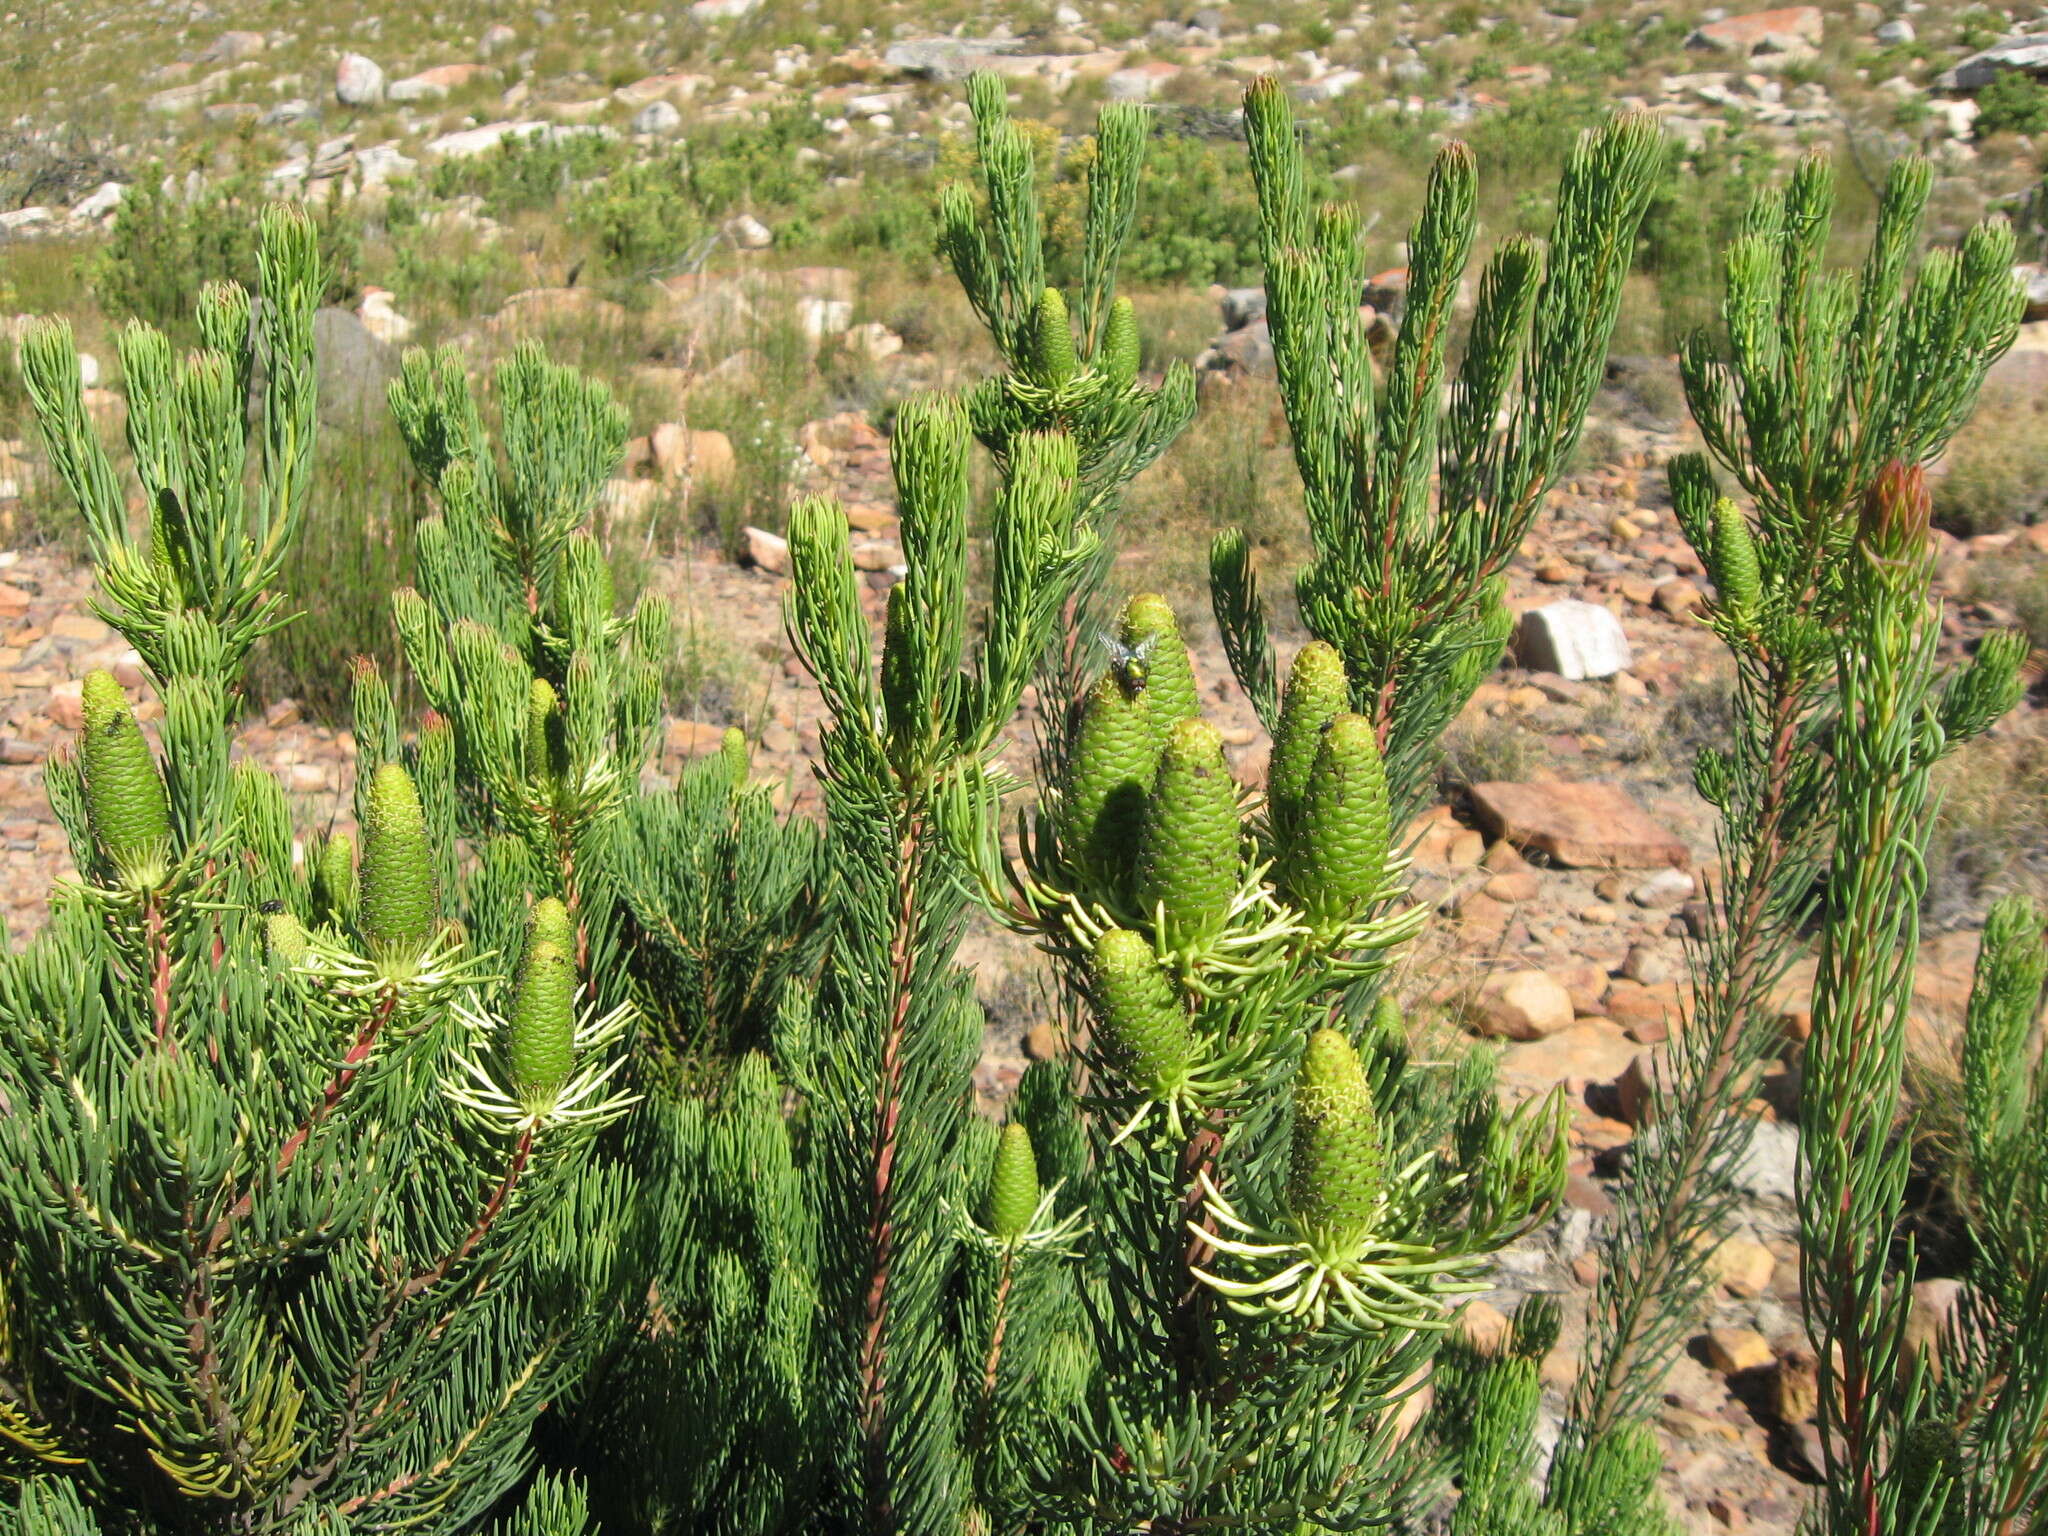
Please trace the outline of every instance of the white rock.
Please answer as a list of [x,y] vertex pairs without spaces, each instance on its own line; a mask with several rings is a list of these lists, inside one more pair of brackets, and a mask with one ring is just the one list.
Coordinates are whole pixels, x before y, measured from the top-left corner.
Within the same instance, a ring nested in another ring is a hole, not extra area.
[[1350,69],[1339,69],[1323,75],[1301,86],[1298,93],[1307,101],[1332,101],[1365,82],[1366,77],[1361,71]]
[[1072,30],[1081,26],[1085,19],[1082,13],[1070,4],[1061,4],[1054,13],[1055,25],[1064,30]]
[[517,33],[511,26],[499,22],[487,28],[480,37],[479,46],[481,52],[489,54],[511,45],[517,41]]
[[726,227],[726,232],[741,249],[758,250],[768,248],[773,243],[773,234],[765,225],[751,215],[743,214],[731,220]]
[[852,324],[853,304],[847,301],[810,296],[798,300],[796,310],[800,325],[807,339],[814,343],[843,334]]
[[439,136],[425,146],[427,153],[447,158],[467,158],[488,152],[507,138],[537,135],[552,138],[551,125],[536,121],[515,121],[488,124]]
[[70,213],[73,218],[79,220],[98,220],[108,217],[118,208],[125,194],[125,185],[110,181],[103,183],[96,189],[71,207]]
[[413,333],[414,323],[395,310],[392,303],[393,296],[388,290],[372,287],[366,289],[357,312],[366,329],[381,341],[391,345],[403,344]]
[[746,541],[748,558],[751,564],[765,572],[777,575],[787,574],[789,567],[789,548],[787,540],[766,530],[748,525],[742,530]]
[[0,214],[0,233],[16,233],[36,226],[51,223],[55,217],[55,211],[48,206],[33,205]]
[[691,17],[699,22],[737,19],[752,13],[758,6],[761,0],[693,0],[690,9]]
[[364,106],[374,104],[382,100],[385,88],[385,76],[382,68],[366,56],[356,53],[343,54],[336,67],[335,92],[338,101],[347,106]]
[[656,100],[641,109],[632,120],[632,128],[635,133],[652,135],[672,132],[682,124],[682,115],[673,104],[665,100]]
[[81,351],[77,355],[81,386],[88,389],[96,387],[100,382],[101,368],[97,358],[92,354]]
[[1560,600],[1526,612],[1521,621],[1519,650],[1522,664],[1532,670],[1554,672],[1570,680],[1600,679],[1628,669],[1632,663],[1631,649],[1618,617],[1600,605],[1574,600]]
[[852,328],[846,332],[845,343],[849,351],[873,361],[880,361],[902,352],[905,344],[902,338],[882,323],[870,321]]
[[1650,909],[1675,907],[1690,899],[1695,893],[1695,880],[1688,871],[1676,868],[1667,868],[1659,871],[1635,887],[1630,894],[1630,900],[1637,906]]
[[403,154],[392,143],[370,147],[358,152],[355,157],[355,165],[362,187],[374,187],[384,185],[393,178],[408,175],[417,169],[417,162]]
[[1878,43],[1888,45],[1908,44],[1916,41],[1916,33],[1911,21],[1901,18],[1888,21],[1878,27],[1873,34],[1874,38]]

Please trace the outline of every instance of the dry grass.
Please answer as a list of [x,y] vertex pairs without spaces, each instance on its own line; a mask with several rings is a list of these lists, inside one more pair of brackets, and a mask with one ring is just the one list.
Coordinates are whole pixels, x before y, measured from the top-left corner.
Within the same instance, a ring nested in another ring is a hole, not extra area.
[[2048,515],[2048,398],[2037,392],[2001,389],[1985,392],[1971,420],[1954,438],[1934,486],[1936,514],[1945,525],[1964,535],[1994,532],[2014,525],[2035,523]]

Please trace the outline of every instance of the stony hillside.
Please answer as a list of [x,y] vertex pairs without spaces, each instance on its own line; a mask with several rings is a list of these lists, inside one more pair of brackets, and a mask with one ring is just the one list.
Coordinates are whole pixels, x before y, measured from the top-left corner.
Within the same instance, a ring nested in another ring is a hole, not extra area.
[[[1320,193],[1363,205],[1377,274],[1363,300],[1388,335],[1402,312],[1403,234],[1434,142],[1459,133],[1480,155],[1486,240],[1549,227],[1548,187],[1574,132],[1617,103],[1654,112],[1671,135],[1671,174],[1649,220],[1608,379],[1578,457],[1510,572],[1518,642],[1448,737],[1439,806],[1414,826],[1414,896],[1443,914],[1401,987],[1439,1025],[1500,1043],[1504,1080],[1517,1092],[1569,1085],[1577,1156],[1566,1212],[1515,1256],[1478,1331],[1535,1290],[1581,1305],[1661,1045],[1686,1024],[1686,945],[1704,923],[1716,828],[1690,783],[1693,757],[1726,729],[1725,653],[1696,617],[1708,579],[1676,526],[1662,467],[1695,446],[1672,356],[1681,334],[1713,319],[1717,257],[1751,192],[1809,147],[1841,161],[1840,255],[1860,251],[1878,166],[1910,147],[1935,161],[1937,237],[2002,208],[2032,261],[2048,260],[2048,8],[1914,3],[1798,6],[1756,14],[1604,0],[1202,8],[698,0],[664,9],[392,6],[26,0],[0,19],[14,55],[0,64],[0,331],[34,311],[71,314],[92,359],[92,406],[118,432],[114,331],[133,314],[180,331],[195,277],[249,273],[248,215],[271,196],[303,197],[319,211],[333,269],[320,334],[325,430],[320,507],[292,581],[307,618],[263,655],[242,749],[280,769],[312,827],[346,814],[352,760],[341,658],[391,648],[382,595],[409,572],[413,486],[380,408],[402,345],[450,343],[483,367],[528,336],[609,380],[635,421],[604,515],[623,579],[669,590],[689,620],[672,676],[664,772],[743,723],[800,812],[813,804],[819,706],[781,637],[784,509],[802,491],[843,500],[875,617],[900,568],[886,447],[894,406],[913,390],[968,381],[993,361],[931,250],[929,208],[941,180],[965,171],[963,79],[993,70],[1040,133],[1048,213],[1071,225],[1101,100],[1156,104],[1152,169],[1130,263],[1150,369],[1185,357],[1203,373],[1202,420],[1135,489],[1118,579],[1172,596],[1197,633],[1197,670],[1248,783],[1263,775],[1264,747],[1207,623],[1197,552],[1215,526],[1246,525],[1278,591],[1305,542],[1276,408],[1236,98],[1248,79],[1277,74],[1302,101]],[[1791,1106],[1805,1021],[1798,970],[1783,985],[1783,1055],[1763,1084],[1744,1233],[1723,1250],[1717,1314],[1665,1391],[1673,1506],[1700,1531],[1791,1532],[1817,1452],[1793,1231]],[[93,613],[72,524],[44,473],[9,344],[0,370],[0,888],[17,943],[67,867],[40,770],[79,725],[78,677],[100,664],[134,687],[141,674]],[[1939,474],[1947,637],[1958,655],[2000,624],[2048,639],[2048,269],[2034,265],[2031,320]],[[2048,885],[2048,701],[2038,698],[1947,768],[1921,977],[1922,1051],[1941,1075],[1987,901],[2006,888]],[[969,940],[992,1023],[981,1083],[993,1098],[1062,1041],[1039,1011],[1035,957],[991,930]],[[1570,1327],[1545,1376],[1565,1387],[1577,1365]],[[1927,1328],[1952,1291],[1923,1284]]]

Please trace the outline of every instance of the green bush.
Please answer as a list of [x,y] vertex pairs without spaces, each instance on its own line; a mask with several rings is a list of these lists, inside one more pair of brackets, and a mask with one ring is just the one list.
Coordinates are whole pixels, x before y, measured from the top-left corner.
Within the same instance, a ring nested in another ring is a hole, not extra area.
[[1973,130],[1979,138],[2008,132],[2030,137],[2048,130],[2048,87],[2022,71],[2012,70],[1997,74],[1977,95],[1978,114]]
[[[257,216],[266,201],[258,176],[245,172],[205,185],[189,200],[165,189],[163,168],[155,165],[140,173],[121,203],[109,239],[91,266],[90,282],[101,308],[111,317],[142,319],[184,339],[190,335],[199,282],[217,279],[233,280],[254,292],[258,288]],[[316,213],[323,263],[320,297],[322,303],[343,303],[360,291],[361,218],[337,188]]]

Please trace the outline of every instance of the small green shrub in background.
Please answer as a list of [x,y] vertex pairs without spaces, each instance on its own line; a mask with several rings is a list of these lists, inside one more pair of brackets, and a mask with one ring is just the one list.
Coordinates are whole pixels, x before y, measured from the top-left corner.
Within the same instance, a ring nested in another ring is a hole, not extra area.
[[2008,132],[2030,137],[2048,130],[2048,87],[2023,71],[2009,70],[1998,74],[1975,96],[1979,111],[1974,123],[1974,132],[1979,138]]
[[[163,167],[147,167],[130,187],[117,212],[111,234],[91,266],[90,283],[101,309],[112,318],[143,320],[186,340],[191,336],[199,281],[232,280],[255,292],[258,279],[257,216],[266,201],[258,176],[246,172],[208,183],[189,198],[165,187]],[[344,302],[360,291],[361,217],[337,188],[314,214],[323,264],[319,298],[322,303]]]
[[312,719],[346,724],[351,711],[351,683],[346,661],[355,656],[370,656],[390,670],[399,653],[390,619],[389,593],[412,580],[412,529],[427,507],[424,490],[410,466],[404,444],[386,420],[376,416],[374,428],[358,435],[328,434],[315,450],[315,477],[322,493],[310,501],[304,526],[284,565],[285,588],[298,596],[299,619],[260,642],[252,657],[248,685],[252,702],[262,705],[286,698],[295,699]]

